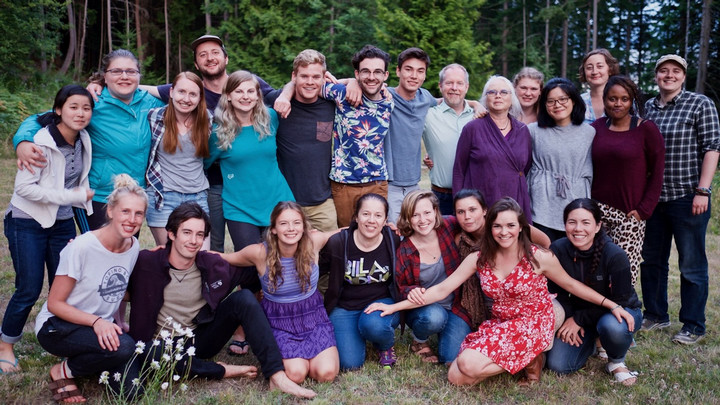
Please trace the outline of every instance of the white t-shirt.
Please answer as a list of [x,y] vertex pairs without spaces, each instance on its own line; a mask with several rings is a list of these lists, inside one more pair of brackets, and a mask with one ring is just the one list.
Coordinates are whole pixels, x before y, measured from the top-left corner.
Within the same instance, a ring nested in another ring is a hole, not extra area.
[[[76,280],[76,284],[66,300],[67,303],[82,311],[99,316],[108,321],[113,321],[113,314],[118,308],[127,288],[130,275],[135,265],[139,252],[139,242],[133,237],[132,246],[126,251],[122,253],[115,253],[107,250],[92,232],[88,232],[77,237],[61,251],[56,275],[66,275]],[[36,319],[35,331],[36,335],[47,320],[54,315],[49,311],[46,301]]]

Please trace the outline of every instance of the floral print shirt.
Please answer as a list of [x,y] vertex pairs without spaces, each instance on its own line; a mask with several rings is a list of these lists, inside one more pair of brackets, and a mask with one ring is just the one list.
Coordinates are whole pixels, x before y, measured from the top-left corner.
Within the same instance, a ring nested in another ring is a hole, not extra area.
[[384,156],[384,141],[388,132],[390,116],[393,109],[393,102],[384,98],[379,100],[371,100],[364,96],[361,104],[357,108],[346,102],[346,85],[326,83],[323,88],[323,98],[334,101],[336,105],[336,110],[333,134],[333,153],[329,177],[332,181],[349,184],[360,184],[388,180],[387,169]]

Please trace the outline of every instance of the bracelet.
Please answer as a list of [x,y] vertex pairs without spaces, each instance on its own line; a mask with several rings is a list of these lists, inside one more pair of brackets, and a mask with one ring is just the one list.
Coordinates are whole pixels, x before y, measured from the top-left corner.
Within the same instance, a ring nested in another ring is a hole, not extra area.
[[99,315],[91,325],[92,328],[94,328],[94,326],[98,320],[102,319]]
[[694,193],[696,194],[694,195],[705,196],[711,196],[712,192],[711,188],[700,187],[696,187]]
[[601,302],[600,306],[603,306],[604,303],[607,298],[608,297],[604,297],[602,301]]
[[611,309],[610,308],[610,312],[612,312],[616,309],[620,308],[622,306],[619,304],[617,305]]

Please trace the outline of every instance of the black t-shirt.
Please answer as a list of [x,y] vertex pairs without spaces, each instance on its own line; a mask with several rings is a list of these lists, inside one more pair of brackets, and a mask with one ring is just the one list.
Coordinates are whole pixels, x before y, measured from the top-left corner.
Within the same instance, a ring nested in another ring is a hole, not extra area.
[[345,268],[342,292],[336,305],[347,310],[362,310],[371,303],[380,299],[391,297],[389,290],[392,280],[392,258],[384,238],[382,243],[372,252],[364,252],[358,249],[351,234],[348,241],[348,258]]
[[[278,165],[289,185],[297,202],[303,206],[312,206],[321,204],[331,196],[330,182],[329,177],[332,154],[332,140],[335,106],[333,102],[320,98],[312,103],[302,103],[293,98],[291,102],[291,112],[286,119],[280,118],[276,137]],[[266,104],[272,106],[282,90],[275,90],[265,96]]]

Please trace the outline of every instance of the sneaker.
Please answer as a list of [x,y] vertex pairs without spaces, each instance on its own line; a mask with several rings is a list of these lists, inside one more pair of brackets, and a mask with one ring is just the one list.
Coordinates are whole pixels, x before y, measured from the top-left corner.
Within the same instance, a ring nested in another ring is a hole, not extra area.
[[659,330],[664,329],[670,326],[671,322],[670,321],[662,322],[658,322],[648,319],[644,319],[641,325],[640,331],[647,332],[655,330]]
[[391,369],[395,365],[397,361],[397,357],[394,350],[394,347],[392,347],[387,350],[378,350],[379,361],[380,365],[385,369]]
[[673,336],[672,342],[679,344],[688,345],[692,345],[697,343],[704,338],[704,335],[697,335],[685,330],[681,330],[681,331]]

